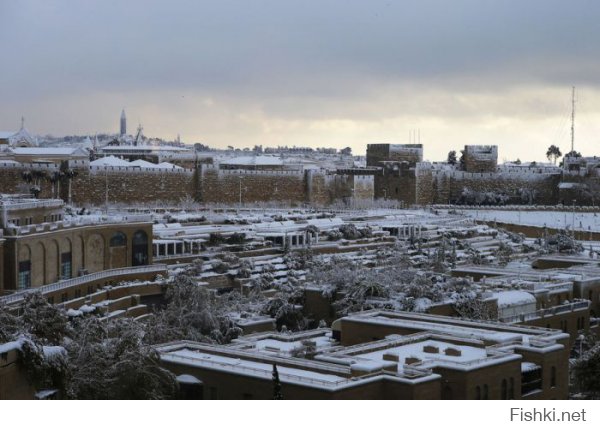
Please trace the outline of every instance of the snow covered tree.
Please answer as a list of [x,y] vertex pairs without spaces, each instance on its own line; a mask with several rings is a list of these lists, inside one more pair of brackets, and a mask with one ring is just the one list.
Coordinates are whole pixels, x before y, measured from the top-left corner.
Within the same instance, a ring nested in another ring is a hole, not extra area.
[[40,292],[34,292],[26,296],[23,304],[21,321],[22,321],[23,330],[35,336],[45,343],[57,344],[60,343],[69,330],[68,319],[64,311],[48,303],[47,299]]
[[87,399],[91,400],[108,399],[126,400],[131,399],[165,399],[174,398],[177,388],[175,376],[161,367],[159,354],[150,346],[143,341],[145,333],[144,328],[141,324],[130,319],[117,319],[105,323],[92,316],[88,316],[75,331],[76,337],[66,345],[69,355],[71,374],[67,384],[67,397],[75,399]]
[[2,304],[0,304],[0,344],[12,341],[16,338],[20,330],[20,322],[19,318],[14,315]]
[[511,256],[514,252],[512,248],[503,242],[501,242],[496,252],[497,257],[498,261],[498,264],[503,267],[507,265],[510,262]]
[[574,388],[581,393],[588,399],[600,399],[600,343],[596,343],[591,349],[584,353],[581,357],[577,359],[572,367],[572,376]]
[[174,285],[168,290],[166,296],[168,303],[165,309],[159,310],[150,316],[147,321],[146,342],[154,344],[184,339],[222,343],[226,343],[240,335],[242,329],[238,329],[227,314],[227,309],[223,306],[221,301],[214,293],[203,286],[199,286],[193,279],[183,275],[176,276]]
[[472,292],[466,292],[466,293],[459,295],[455,300],[453,304],[453,308],[460,317],[478,320],[493,320],[497,319],[497,311],[495,312],[492,306],[491,306],[483,300],[479,294]]
[[452,165],[456,165],[457,161],[457,156],[456,151],[453,150],[448,153],[447,162],[448,164]]

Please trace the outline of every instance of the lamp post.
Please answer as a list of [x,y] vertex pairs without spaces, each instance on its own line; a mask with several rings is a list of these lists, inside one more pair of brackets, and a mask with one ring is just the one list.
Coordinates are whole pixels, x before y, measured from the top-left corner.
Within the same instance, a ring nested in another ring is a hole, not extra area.
[[575,238],[575,205],[576,201],[577,200],[573,199],[572,204],[572,226],[573,238]]
[[105,209],[107,217],[108,215],[108,197],[109,193],[108,180],[108,166],[105,166]]

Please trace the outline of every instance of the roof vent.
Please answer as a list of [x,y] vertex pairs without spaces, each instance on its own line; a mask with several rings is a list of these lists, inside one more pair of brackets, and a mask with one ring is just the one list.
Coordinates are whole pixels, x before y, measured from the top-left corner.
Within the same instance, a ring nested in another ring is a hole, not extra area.
[[421,361],[419,358],[415,357],[406,357],[405,360],[405,364],[408,365],[417,364],[421,362]]
[[429,345],[425,345],[423,348],[423,352],[427,353],[431,353],[435,354],[439,353],[439,349],[437,346]]
[[462,354],[461,350],[454,348],[446,348],[444,351],[445,355],[450,356],[460,357]]

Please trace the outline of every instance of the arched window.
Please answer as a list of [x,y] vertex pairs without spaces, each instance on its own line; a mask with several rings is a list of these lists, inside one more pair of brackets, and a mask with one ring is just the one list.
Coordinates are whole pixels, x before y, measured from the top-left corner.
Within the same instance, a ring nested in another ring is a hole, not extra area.
[[489,394],[488,385],[486,384],[484,384],[483,391],[483,398],[484,400],[488,400],[489,398]]
[[111,237],[110,242],[110,247],[119,247],[126,246],[127,242],[127,238],[125,234],[121,232],[117,232]]
[[146,233],[142,230],[138,230],[134,235],[132,241],[132,266],[147,265],[149,261],[148,256],[148,237]]
[[550,382],[551,387],[555,387],[556,385],[556,368],[557,367],[553,366],[551,368],[551,384]]
[[515,397],[514,393],[515,389],[514,385],[514,378],[512,377],[510,378],[509,393],[509,399],[514,399]]
[[476,400],[481,400],[481,390],[480,386],[476,386],[476,394],[475,396]]
[[505,379],[503,379],[501,385],[501,397],[503,400],[507,399],[508,395],[508,387],[507,380]]

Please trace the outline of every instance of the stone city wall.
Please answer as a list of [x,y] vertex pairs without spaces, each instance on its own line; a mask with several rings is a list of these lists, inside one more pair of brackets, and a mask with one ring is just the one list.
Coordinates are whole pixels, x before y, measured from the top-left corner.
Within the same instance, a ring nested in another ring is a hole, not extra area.
[[199,200],[204,202],[221,203],[237,203],[242,202],[242,204],[265,201],[283,201],[303,203],[306,199],[305,175],[303,171],[263,171],[241,170],[220,170],[214,165],[201,165],[200,170],[200,191]]
[[[194,198],[195,191],[194,180],[194,171],[189,169],[168,171],[157,169],[149,169],[143,170],[127,168],[110,167],[87,170],[80,170],[71,183],[71,196],[72,202],[78,205],[100,205],[105,203],[107,193],[109,204],[139,202],[178,202],[185,199]],[[68,179],[64,179],[61,189],[61,198],[68,202]]]
[[507,203],[520,204],[556,204],[558,200],[558,184],[561,176],[552,174],[530,174],[503,172],[473,173],[458,171],[423,169],[417,169],[416,176],[417,183],[416,190],[416,201],[418,205],[460,203],[464,200],[463,192],[500,194],[509,199]]

